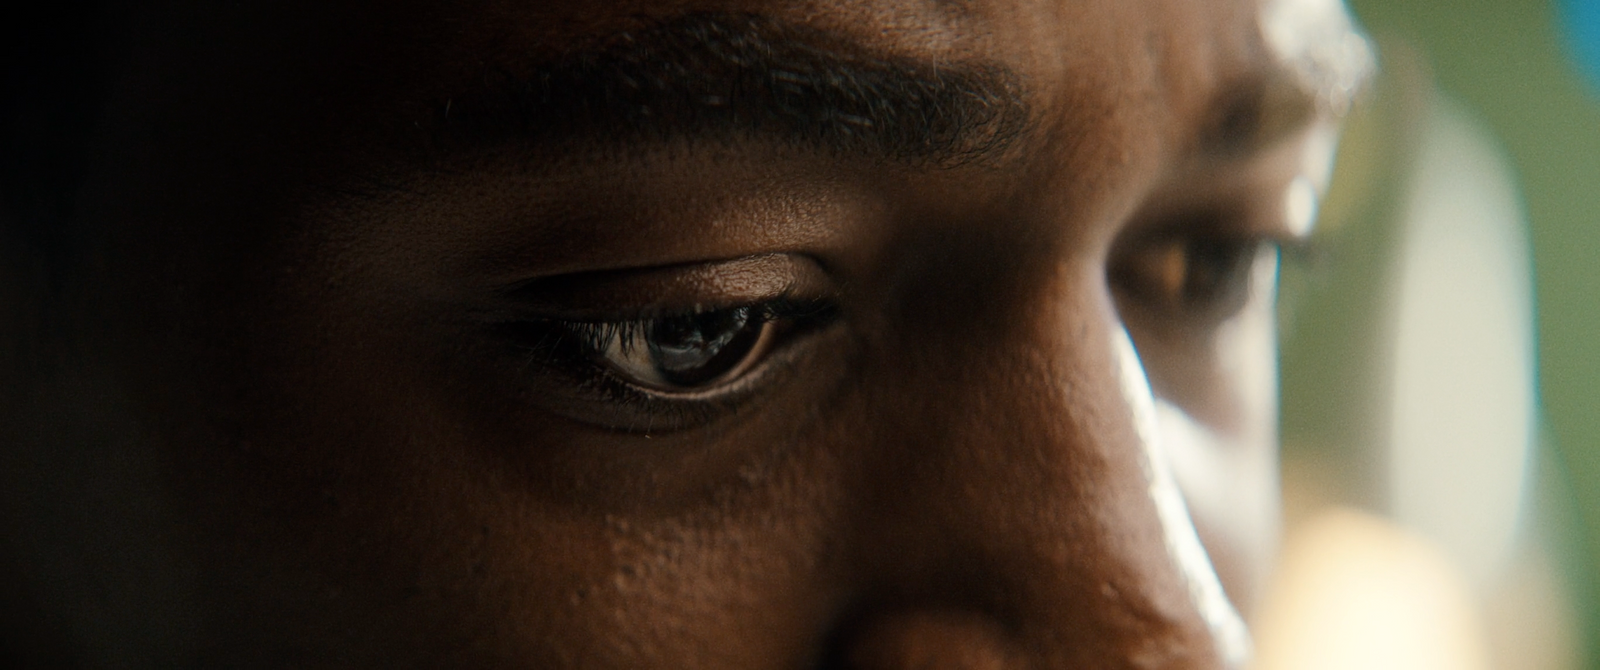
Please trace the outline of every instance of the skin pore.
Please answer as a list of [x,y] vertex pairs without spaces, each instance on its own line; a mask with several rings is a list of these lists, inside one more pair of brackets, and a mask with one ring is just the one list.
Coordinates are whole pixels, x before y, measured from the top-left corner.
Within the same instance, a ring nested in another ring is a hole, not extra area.
[[4,653],[35,666],[236,667],[1216,668],[1237,666],[1246,650],[1194,532],[1236,607],[1247,610],[1274,538],[1272,246],[1304,232],[1285,219],[1285,191],[1322,160],[1328,96],[1264,36],[1255,0],[947,1],[322,2],[148,3],[123,10],[71,220],[82,242],[54,281],[36,279],[44,261],[9,249],[4,341],[9,350],[2,473]]

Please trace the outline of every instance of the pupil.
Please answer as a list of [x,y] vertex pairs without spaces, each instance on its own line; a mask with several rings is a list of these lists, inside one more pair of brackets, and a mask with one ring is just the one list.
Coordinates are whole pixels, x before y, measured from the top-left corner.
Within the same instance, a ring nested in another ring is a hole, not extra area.
[[649,332],[648,345],[651,362],[664,380],[676,386],[693,386],[712,380],[738,365],[749,351],[760,331],[761,322],[751,320],[749,308],[736,308],[657,320]]
[[1190,259],[1188,276],[1183,297],[1192,304],[1231,310],[1247,296],[1248,276],[1258,249],[1258,245],[1242,244],[1236,241],[1192,241],[1189,249]]

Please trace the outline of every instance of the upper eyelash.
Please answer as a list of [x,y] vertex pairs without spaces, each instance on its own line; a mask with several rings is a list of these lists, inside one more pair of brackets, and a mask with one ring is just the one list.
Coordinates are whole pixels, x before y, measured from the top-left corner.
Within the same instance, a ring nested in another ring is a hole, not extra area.
[[611,342],[619,340],[627,344],[646,334],[649,327],[657,321],[739,309],[751,310],[749,317],[752,322],[762,324],[783,319],[813,319],[831,314],[833,308],[823,300],[799,300],[786,296],[752,304],[731,305],[664,313],[641,317],[615,320],[568,320],[552,319],[542,320],[545,325],[554,326],[577,338],[579,344],[588,355],[596,355],[606,350]]

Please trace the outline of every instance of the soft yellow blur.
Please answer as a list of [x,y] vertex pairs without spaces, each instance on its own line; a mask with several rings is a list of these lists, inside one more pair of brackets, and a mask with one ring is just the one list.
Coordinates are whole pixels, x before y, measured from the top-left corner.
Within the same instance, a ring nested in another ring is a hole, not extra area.
[[1454,566],[1433,545],[1377,517],[1347,509],[1334,509],[1318,516],[1290,535],[1275,582],[1258,613],[1256,670],[1487,670],[1491,667],[1480,618],[1465,581]]

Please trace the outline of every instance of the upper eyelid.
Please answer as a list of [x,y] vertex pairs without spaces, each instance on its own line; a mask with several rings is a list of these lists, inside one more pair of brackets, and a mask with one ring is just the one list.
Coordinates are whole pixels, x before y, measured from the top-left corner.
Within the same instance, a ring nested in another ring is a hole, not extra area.
[[690,307],[677,309],[647,308],[585,318],[549,318],[544,320],[573,325],[642,324],[647,322],[743,308],[753,310],[757,318],[768,320],[823,315],[831,310],[822,305],[827,302],[824,298],[805,299],[799,298],[791,292],[756,301],[721,304],[697,304]]
[[497,292],[500,302],[513,312],[552,319],[579,322],[634,320],[690,314],[694,312],[754,305],[788,299],[821,299],[835,294],[833,282],[819,264],[800,254],[763,254],[732,259],[654,267],[574,273],[519,282]]
[[1287,240],[1297,236],[1281,219],[1270,212],[1249,203],[1228,202],[1214,203],[1177,203],[1148,209],[1133,217],[1124,233],[1140,237],[1149,236],[1156,237],[1179,234],[1201,234],[1216,237],[1249,237]]
[[1244,174],[1253,171],[1241,165],[1239,171],[1213,170],[1177,178],[1156,189],[1118,232],[1118,244],[1152,237],[1205,235],[1215,237],[1232,237],[1268,240],[1287,251],[1305,246],[1315,231],[1314,227],[1298,226],[1289,220],[1291,216],[1284,198],[1288,197],[1288,184],[1272,176]]
[[653,321],[683,317],[735,309],[758,307],[768,302],[787,299],[784,294],[768,300],[719,304],[698,303],[687,307],[673,307],[654,305],[632,308],[625,307],[616,312],[587,314],[576,318],[551,318],[545,319],[553,322],[578,325],[641,324]]
[[1118,234],[1108,252],[1107,262],[1113,266],[1133,254],[1178,240],[1205,240],[1244,243],[1274,248],[1280,256],[1293,260],[1314,257],[1314,238],[1309,234],[1298,234],[1268,208],[1244,198],[1232,197],[1213,200],[1193,200],[1169,202],[1149,207],[1133,216]]
[[1177,243],[1200,241],[1231,243],[1243,246],[1252,246],[1258,249],[1269,248],[1281,254],[1297,258],[1308,247],[1309,241],[1299,237],[1267,231],[1232,231],[1209,229],[1188,229],[1177,227],[1168,227],[1125,235],[1114,243],[1107,259],[1108,268],[1116,268],[1125,260],[1135,255]]

